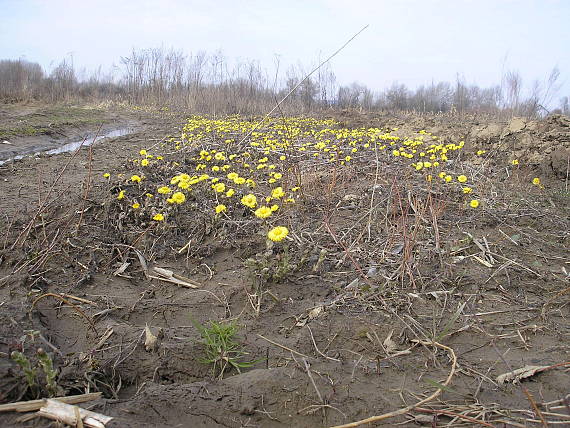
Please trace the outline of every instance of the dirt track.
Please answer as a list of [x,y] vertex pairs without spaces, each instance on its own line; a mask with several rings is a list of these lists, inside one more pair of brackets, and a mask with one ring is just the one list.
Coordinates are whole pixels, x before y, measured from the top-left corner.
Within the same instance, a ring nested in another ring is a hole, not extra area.
[[[227,246],[207,234],[186,252],[178,251],[190,238],[184,231],[164,241],[158,231],[139,236],[126,229],[120,240],[114,227],[121,222],[110,209],[112,186],[101,175],[126,170],[131,156],[178,133],[182,117],[99,113],[107,125],[136,124],[138,131],[71,154],[26,159],[0,167],[1,246],[0,259],[0,401],[20,400],[25,392],[22,374],[8,356],[12,350],[23,349],[32,356],[39,345],[50,351],[59,370],[58,383],[67,395],[98,390],[105,395],[89,408],[116,418],[112,426],[307,427],[338,425],[405,407],[433,393],[452,370],[450,355],[441,348],[419,344],[431,336],[453,349],[459,361],[451,383],[429,409],[442,409],[500,426],[500,419],[531,425],[530,403],[518,385],[497,385],[496,376],[527,365],[547,366],[570,361],[570,319],[568,294],[556,295],[569,287],[570,204],[566,181],[565,155],[570,149],[570,128],[565,118],[553,118],[538,122],[459,123],[447,119],[401,118],[347,114],[336,117],[348,125],[385,126],[433,131],[451,140],[466,139],[466,143],[489,154],[469,160],[473,169],[500,175],[505,162],[515,157],[525,164],[514,183],[503,178],[492,190],[503,198],[495,209],[473,214],[445,210],[440,221],[441,241],[436,244],[429,237],[416,245],[425,249],[419,257],[417,284],[384,280],[403,254],[398,242],[388,243],[385,261],[361,266],[368,274],[364,283],[346,249],[325,233],[321,245],[333,249],[321,267],[315,269],[320,247],[307,248],[308,265],[280,283],[272,283],[257,315],[249,302],[252,280],[244,261],[264,249],[255,238],[240,235]],[[241,326],[240,339],[256,364],[253,369],[214,380],[208,366],[199,362],[203,350],[189,316],[201,322],[237,317]],[[355,213],[369,205],[375,178],[372,173],[354,171],[338,178],[336,220],[329,225],[339,236],[355,223]],[[562,399],[570,390],[570,373],[563,367],[544,371],[523,382],[538,403]],[[139,247],[148,263],[169,268],[202,284],[196,291],[145,277],[140,260],[131,247]],[[321,188],[314,185],[300,214],[319,232],[323,220],[317,216]],[[433,414],[413,412],[385,422],[414,426],[433,423]],[[360,229],[343,235],[354,256],[368,260],[360,253],[367,244]],[[49,296],[31,304],[46,293],[68,294],[87,301],[74,300],[93,325],[67,304]],[[43,241],[40,232],[51,223],[61,225],[61,234],[78,229],[61,244],[52,234]],[[156,351],[144,350],[144,329],[147,324],[160,339]],[[377,184],[387,199],[392,187],[391,169],[386,166],[384,177]],[[51,202],[32,224],[30,235],[22,234],[41,201]],[[540,174],[547,189],[540,193],[527,184],[535,174]],[[16,415],[3,414],[0,424],[13,425]],[[22,244],[24,237],[53,250],[44,254],[41,245]],[[112,274],[124,263],[130,264],[123,275]],[[354,207],[345,195],[358,195]]]

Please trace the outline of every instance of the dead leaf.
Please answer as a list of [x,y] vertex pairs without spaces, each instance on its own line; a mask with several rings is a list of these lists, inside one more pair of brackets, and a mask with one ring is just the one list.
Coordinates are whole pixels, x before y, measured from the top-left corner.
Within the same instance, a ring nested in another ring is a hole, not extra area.
[[499,375],[496,379],[497,383],[502,384],[506,382],[518,383],[521,380],[530,377],[543,370],[548,368],[550,366],[530,366],[528,365],[521,368]]
[[152,332],[147,324],[145,328],[145,343],[144,343],[146,351],[153,351],[157,348],[158,342],[158,338]]
[[392,329],[386,338],[383,342],[383,346],[386,351],[387,354],[391,354],[397,350],[397,345],[392,339],[393,331]]
[[324,308],[323,306],[319,306],[314,308],[308,312],[308,316],[311,320],[316,318],[323,312]]
[[113,272],[113,276],[117,276],[125,272],[125,271],[130,265],[130,263],[128,262],[126,262],[122,264],[117,270]]

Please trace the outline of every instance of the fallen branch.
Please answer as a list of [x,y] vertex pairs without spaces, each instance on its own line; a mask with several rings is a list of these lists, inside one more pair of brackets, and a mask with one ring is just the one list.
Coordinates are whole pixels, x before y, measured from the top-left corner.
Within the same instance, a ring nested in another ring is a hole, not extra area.
[[104,428],[106,424],[114,418],[97,413],[55,400],[51,399],[47,399],[45,405],[39,409],[38,415],[57,421],[62,422],[74,427],[81,426],[96,428]]
[[[37,399],[39,400],[22,401],[13,403],[9,403],[0,405],[0,412],[8,412],[12,411],[21,412],[27,412],[39,410],[45,403],[45,399]],[[50,400],[55,400],[63,403],[74,404],[86,402],[95,400],[101,397],[102,393],[100,392],[96,392],[94,393],[90,393],[71,396],[53,398]]]

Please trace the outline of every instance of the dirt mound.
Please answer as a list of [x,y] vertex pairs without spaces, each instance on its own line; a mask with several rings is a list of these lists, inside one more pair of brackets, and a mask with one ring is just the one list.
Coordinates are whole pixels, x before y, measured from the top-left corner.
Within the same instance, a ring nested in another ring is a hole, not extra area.
[[488,151],[494,151],[499,155],[499,159],[508,160],[518,160],[520,164],[539,171],[545,175],[566,179],[568,172],[568,161],[570,157],[570,118],[560,115],[553,115],[538,121],[521,118],[514,118],[506,123],[492,123],[472,128],[469,134],[469,142],[474,147]]

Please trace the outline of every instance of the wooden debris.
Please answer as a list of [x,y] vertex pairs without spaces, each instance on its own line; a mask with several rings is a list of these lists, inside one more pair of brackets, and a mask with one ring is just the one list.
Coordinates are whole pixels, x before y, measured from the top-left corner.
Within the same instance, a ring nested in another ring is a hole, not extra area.
[[54,420],[65,423],[71,426],[78,427],[82,426],[96,428],[105,428],[105,425],[114,418],[87,410],[55,400],[47,399],[44,406],[40,408],[38,415]]
[[158,276],[148,275],[148,278],[161,280],[162,281],[168,282],[185,287],[190,288],[199,288],[200,284],[197,283],[186,277],[176,274],[172,271],[168,269],[158,267],[154,267],[151,271]]
[[[1,404],[0,407],[0,412],[8,412],[12,411],[21,412],[26,412],[39,410],[46,402],[42,398],[37,400],[23,401],[13,403]],[[53,398],[53,400],[69,404],[76,404],[95,400],[100,398],[102,394],[101,392],[96,392],[94,393],[90,393],[71,396]]]
[[496,380],[498,384],[503,384],[506,382],[518,383],[522,379],[530,377],[544,370],[549,368],[551,366],[530,366],[528,365],[521,368],[503,374],[498,376]]

